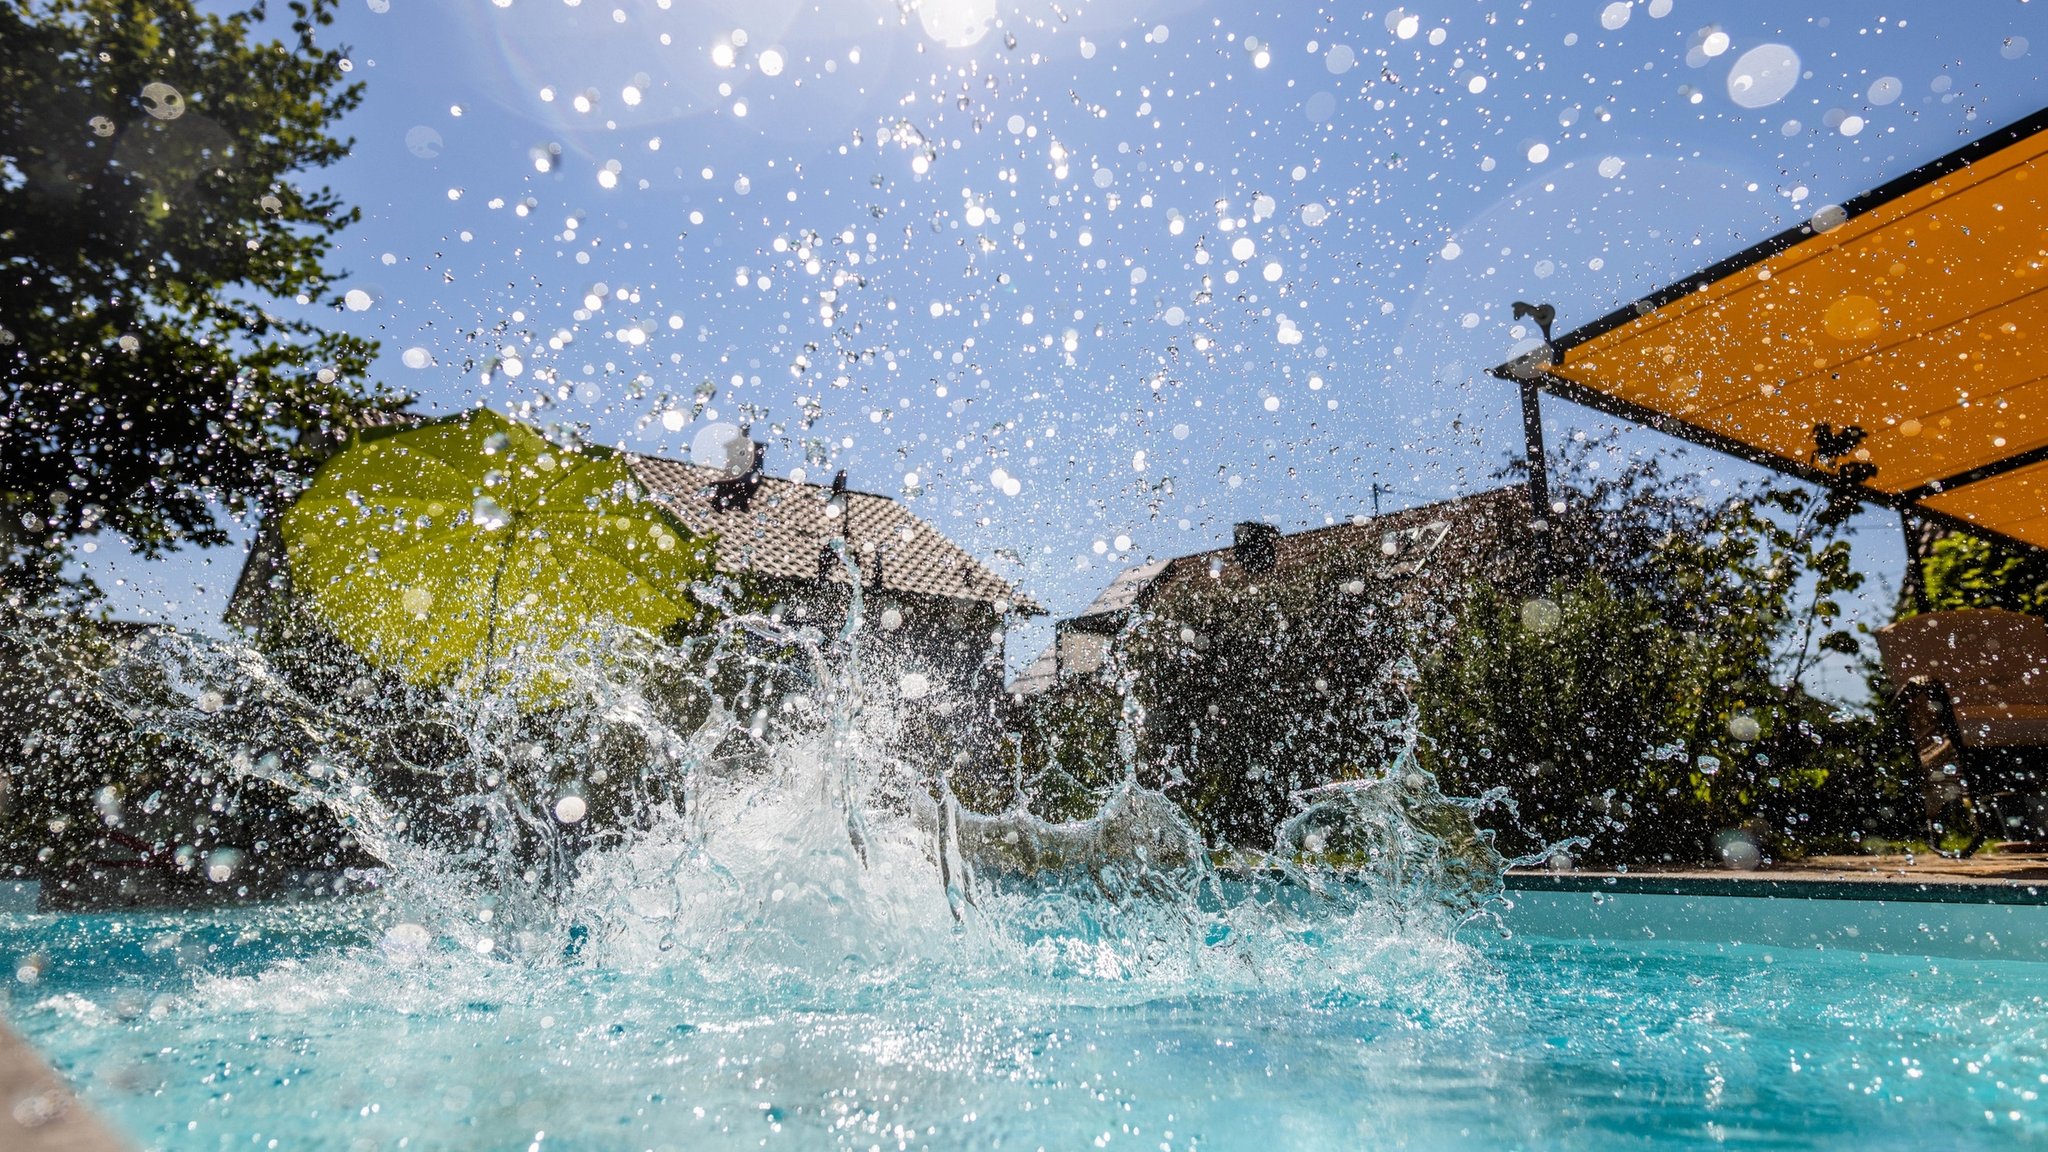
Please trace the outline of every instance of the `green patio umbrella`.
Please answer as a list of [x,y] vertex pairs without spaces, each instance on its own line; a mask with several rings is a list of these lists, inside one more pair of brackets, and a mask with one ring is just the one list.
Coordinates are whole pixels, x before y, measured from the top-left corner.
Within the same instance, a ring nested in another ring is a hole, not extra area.
[[326,627],[376,665],[420,684],[447,682],[468,669],[520,651],[545,660],[604,619],[657,634],[696,615],[690,585],[712,574],[712,539],[696,537],[641,492],[622,455],[596,446],[558,446],[530,428],[484,409],[401,431],[363,434],[322,466],[281,525],[295,591]]

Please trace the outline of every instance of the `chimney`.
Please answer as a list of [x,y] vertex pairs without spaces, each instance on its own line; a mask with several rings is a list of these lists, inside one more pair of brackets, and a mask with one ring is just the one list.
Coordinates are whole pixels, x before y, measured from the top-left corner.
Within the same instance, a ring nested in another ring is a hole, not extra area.
[[1234,527],[1232,557],[1245,572],[1256,574],[1271,571],[1276,562],[1280,533],[1275,526],[1257,522],[1239,522]]
[[749,510],[752,497],[762,482],[767,445],[756,441],[753,446],[751,467],[741,475],[713,482],[712,508],[717,512]]

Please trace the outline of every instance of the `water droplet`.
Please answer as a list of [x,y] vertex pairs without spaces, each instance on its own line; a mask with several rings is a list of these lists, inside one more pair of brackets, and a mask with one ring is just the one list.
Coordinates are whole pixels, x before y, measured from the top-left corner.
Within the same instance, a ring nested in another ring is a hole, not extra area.
[[432,933],[421,924],[410,922],[401,922],[386,930],[379,942],[381,950],[388,955],[403,958],[414,958],[426,952],[432,945],[434,937]]
[[186,105],[183,95],[171,85],[160,82],[152,82],[145,85],[141,92],[141,99],[146,113],[156,119],[167,121],[178,119],[185,113]]
[[404,140],[407,150],[416,157],[423,159],[433,159],[440,155],[444,147],[443,138],[437,130],[428,125],[419,125],[413,127],[406,132]]
[[494,531],[503,527],[510,522],[510,515],[498,502],[488,495],[476,497],[472,511],[473,522],[479,527],[488,531]]
[[1542,597],[1537,597],[1524,602],[1520,611],[1521,622],[1524,628],[1535,633],[1545,633],[1557,627],[1561,622],[1562,614],[1559,605],[1555,601]]
[[1730,97],[1740,107],[1752,109],[1767,107],[1784,99],[1798,82],[1801,62],[1796,52],[1788,46],[1780,44],[1764,44],[1745,52],[1732,67],[1726,84]]
[[244,860],[244,853],[232,847],[222,847],[211,852],[206,856],[204,871],[208,880],[214,883],[225,883],[231,879]]
[[1822,327],[1827,334],[1839,340],[1860,340],[1877,334],[1883,328],[1883,310],[1874,299],[1856,294],[1850,294],[1842,297],[1830,305],[1823,314]]

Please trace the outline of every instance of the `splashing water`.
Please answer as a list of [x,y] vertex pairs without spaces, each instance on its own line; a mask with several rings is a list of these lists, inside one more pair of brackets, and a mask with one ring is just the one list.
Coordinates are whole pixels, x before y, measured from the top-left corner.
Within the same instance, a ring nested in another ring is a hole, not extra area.
[[433,692],[378,680],[330,651],[272,659],[248,647],[163,632],[122,647],[96,684],[125,722],[224,772],[280,790],[298,810],[327,812],[381,867],[382,951],[399,960],[471,954],[487,965],[661,968],[699,985],[829,991],[901,980],[1091,977],[1177,988],[1195,980],[1230,987],[1288,983],[1304,914],[1361,937],[1425,934],[1444,942],[1499,892],[1500,859],[1408,754],[1381,781],[1355,782],[1304,797],[1305,810],[1280,829],[1274,853],[1218,873],[1201,838],[1167,797],[1127,780],[1090,820],[1051,824],[1023,808],[983,815],[960,805],[923,725],[927,706],[872,687],[899,682],[890,657],[862,651],[858,593],[837,636],[742,614],[676,646],[607,628],[561,654],[514,653],[458,689]]
[[[282,1146],[850,1147],[1247,1147],[1689,1145],[1736,1121],[1763,1146],[1795,1145],[1851,1124],[1833,1097],[1880,1060],[1916,1060],[1930,1075],[1890,1087],[1943,1119],[1925,1132],[1953,1135],[1989,1093],[2037,1138],[2042,1114],[2001,1087],[2031,1079],[2048,1012],[2021,972],[1918,968],[1881,957],[1842,970],[1809,958],[1753,959],[1722,949],[1509,946],[1485,926],[1501,895],[1501,859],[1408,754],[1380,775],[1307,792],[1266,853],[1218,864],[1169,797],[1126,781],[1089,820],[1053,824],[1022,810],[974,813],[957,802],[920,710],[887,691],[899,671],[859,646],[858,604],[836,638],[744,615],[675,647],[610,633],[548,662],[510,660],[490,691],[451,695],[381,686],[343,663],[316,676],[240,647],[162,635],[129,644],[96,679],[103,703],[181,758],[277,788],[305,813],[326,813],[382,864],[377,892],[353,898],[162,915],[0,917],[21,955],[11,1014],[119,1120],[163,1147],[277,1138]],[[1785,1077],[1760,1061],[1788,1050],[1816,1075]],[[1844,1025],[1888,1044],[1885,1055],[1837,1042]],[[111,815],[138,830],[147,823],[132,797]],[[1976,1052],[1968,1074],[1940,1053]]]

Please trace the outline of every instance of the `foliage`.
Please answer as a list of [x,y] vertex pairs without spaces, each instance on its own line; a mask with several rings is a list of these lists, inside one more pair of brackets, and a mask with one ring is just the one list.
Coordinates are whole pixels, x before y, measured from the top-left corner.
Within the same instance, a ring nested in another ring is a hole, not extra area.
[[32,597],[52,591],[72,537],[111,527],[149,556],[177,543],[223,544],[222,511],[287,495],[327,436],[398,398],[357,388],[376,346],[270,310],[270,300],[340,305],[325,258],[334,234],[358,217],[328,189],[301,186],[294,177],[339,161],[352,144],[330,130],[362,97],[342,50],[315,43],[340,0],[294,0],[284,42],[257,41],[265,5],[226,15],[202,13],[194,0],[0,0],[0,351],[0,568],[9,586]]
[[[1023,710],[1006,744],[1007,757],[1021,766],[1022,798],[1033,813],[1054,822],[1084,818],[1095,813],[1126,778],[1126,762],[1117,749],[1123,698],[1114,685],[1097,678],[1079,678],[1035,696]],[[998,812],[1010,806],[1012,798],[1001,788],[980,781],[971,793],[955,782],[962,801],[975,811]]]
[[1390,682],[1392,665],[1406,650],[1407,630],[1420,624],[1394,607],[1402,590],[1357,551],[1333,549],[1298,557],[1300,567],[1282,574],[1249,575],[1234,566],[1164,588],[1124,645],[1143,719],[1142,746],[1150,785],[1167,787],[1213,845],[1260,849],[1269,848],[1275,827],[1297,809],[1290,797],[1297,792],[1384,769],[1404,743],[1396,725],[1407,709]]
[[[1425,664],[1416,690],[1426,763],[1451,791],[1469,795],[1501,787],[1519,808],[1505,846],[1523,852],[1576,835],[1589,838],[1585,856],[1599,862],[1710,859],[1718,836],[1740,830],[1780,847],[1821,827],[1854,832],[1861,819],[1825,812],[1816,825],[1816,798],[1847,799],[1829,781],[1863,780],[1866,807],[1897,791],[1904,772],[1879,719],[1846,712],[1809,694],[1800,681],[1822,653],[1860,653],[1840,604],[1863,583],[1821,497],[1781,484],[1715,502],[1653,458],[1632,460],[1605,480],[1565,489],[1553,529],[1559,574],[1535,597],[1480,586],[1465,603],[1451,641]],[[1585,477],[1593,453],[1584,450],[1566,459],[1566,472]]]
[[199,865],[217,850],[230,849],[251,863],[254,875],[361,862],[333,820],[293,805],[282,791],[240,772],[160,720],[227,706],[196,698],[166,662],[132,658],[169,636],[166,629],[97,623],[72,615],[21,613],[0,605],[0,873],[60,874],[95,861],[146,858],[196,886]]
[[1959,532],[1949,532],[1935,541],[1920,565],[1928,610],[1934,611],[1994,608],[2048,617],[2048,552],[2018,547]]
[[1141,783],[1172,796],[1213,847],[1267,850],[1278,825],[1298,809],[1293,794],[1339,780],[1366,777],[1387,767],[1405,742],[1399,724],[1407,709],[1391,675],[1414,630],[1426,628],[1431,607],[1400,606],[1403,589],[1356,549],[1293,549],[1283,571],[1250,575],[1233,565],[1164,580],[1155,598],[1111,646],[1112,659],[1099,676],[1075,677],[1031,701],[1023,727],[1022,754],[1033,809],[1053,819],[1085,815],[1133,771]]

